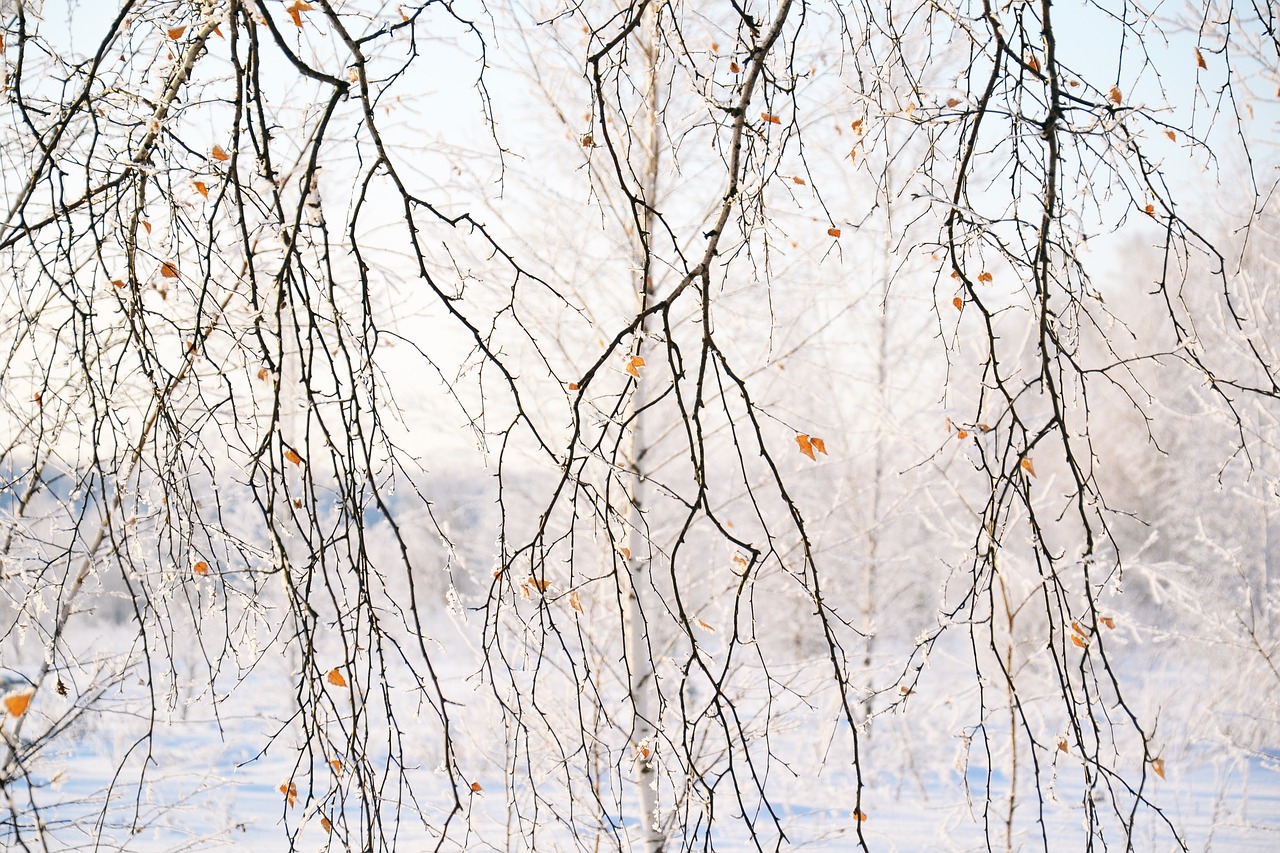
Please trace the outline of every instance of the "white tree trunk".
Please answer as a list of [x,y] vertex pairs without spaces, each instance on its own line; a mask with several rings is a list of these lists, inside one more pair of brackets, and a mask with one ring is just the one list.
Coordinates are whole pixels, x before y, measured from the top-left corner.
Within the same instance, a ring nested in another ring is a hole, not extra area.
[[[637,776],[636,780],[644,850],[648,853],[660,853],[665,841],[659,814],[658,780],[656,771],[658,710],[653,644],[645,614],[645,590],[652,587],[651,550],[645,536],[647,421],[648,384],[642,376],[632,398],[631,409],[634,414],[629,462],[631,480],[627,524],[625,643],[630,693],[635,716],[633,730]],[[641,312],[654,302],[651,241],[653,235],[660,160],[657,16],[654,4],[646,8],[641,47],[647,65],[643,145],[644,165],[641,193],[647,206],[641,216],[641,233],[637,235],[638,260],[635,284]],[[652,317],[644,318],[635,354],[647,343],[653,321]]]

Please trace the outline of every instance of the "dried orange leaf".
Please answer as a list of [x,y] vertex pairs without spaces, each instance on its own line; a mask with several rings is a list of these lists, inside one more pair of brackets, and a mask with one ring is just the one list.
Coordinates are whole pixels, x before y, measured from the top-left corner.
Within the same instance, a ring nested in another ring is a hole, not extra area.
[[1086,637],[1087,635],[1085,631],[1081,627],[1078,622],[1074,621],[1071,623],[1071,627],[1074,632],[1082,637]]
[[859,822],[864,822],[868,819],[866,814],[860,811],[855,809],[851,815],[853,819]]
[[833,227],[827,230],[828,235],[834,238],[839,238],[841,235],[841,229]]
[[150,234],[152,230],[152,226],[148,221],[144,220],[140,220],[141,226],[145,229],[148,234]]
[[827,452],[825,448],[825,443],[823,439],[818,437],[811,437],[810,440],[813,449],[827,456]]
[[161,267],[161,275],[166,278],[177,278],[179,274],[176,266],[169,262],[164,262]]
[[332,825],[329,819],[325,816],[321,816],[320,820],[320,824],[323,829],[328,833],[332,834]]
[[313,7],[308,3],[302,1],[304,0],[296,0],[293,4],[286,9],[297,27],[302,27],[301,11],[310,11]]
[[1035,56],[1031,56],[1027,58],[1027,65],[1033,72],[1038,74],[1040,71],[1040,65]]
[[711,633],[715,633],[715,628],[710,624],[701,619],[695,619],[696,623],[703,629]]
[[1166,779],[1164,769],[1165,764],[1163,758],[1156,758],[1151,761],[1152,769],[1161,779]]
[[35,693],[35,689],[28,689],[11,694],[3,699],[4,707],[8,714],[14,717],[20,717],[26,712]]
[[905,685],[900,685],[900,693],[905,696],[905,695],[912,695],[915,691],[911,688]]
[[343,767],[341,760],[335,758],[330,761],[331,766],[338,775],[341,775]]
[[270,374],[266,367],[261,367],[257,373],[257,378],[262,381],[266,382],[269,378]]
[[340,670],[336,667],[328,673],[327,680],[330,684],[340,687],[347,687],[347,682]]
[[809,435],[805,434],[800,434],[796,436],[796,441],[801,452],[812,460],[816,460],[811,439]]
[[978,279],[979,282],[987,283],[991,283],[993,280],[992,274],[986,271],[984,271],[979,274]]
[[572,391],[576,391],[580,389],[579,383],[568,383],[568,390]]
[[207,562],[202,559],[194,564],[193,571],[195,574],[203,576],[208,575],[209,571],[209,566]]
[[1177,137],[1175,132],[1171,130],[1166,130],[1165,135],[1172,141],[1176,141]]
[[777,115],[771,113],[763,112],[761,114],[761,118],[768,123],[779,124],[782,122]]
[[1153,204],[1147,204],[1143,211],[1149,215],[1154,215],[1155,209]]
[[1197,64],[1200,69],[1207,69],[1207,65],[1205,60],[1200,50],[1197,48],[1194,50]]
[[286,450],[284,455],[285,459],[295,465],[300,466],[302,462],[301,456],[294,450],[291,448]]
[[1081,648],[1087,648],[1087,642],[1078,635],[1074,634],[1071,635],[1071,639],[1074,645]]
[[949,98],[946,103],[949,108],[953,108],[960,104],[959,99],[953,98]]
[[1121,90],[1116,86],[1112,86],[1109,93],[1111,101],[1117,104],[1121,104],[1123,96]]
[[472,782],[469,789],[473,792],[482,792],[483,790],[482,786],[477,782]]
[[729,68],[732,73],[740,73],[740,68],[737,62],[732,60],[729,64]]
[[168,37],[175,41],[181,38],[186,29],[186,26],[178,26],[180,27],[171,28],[167,30]]
[[957,438],[961,440],[968,438],[968,432],[962,429],[957,432]]
[[963,310],[964,303],[962,298],[959,295],[953,298],[952,303],[956,310],[961,311]]
[[206,199],[208,198],[208,190],[206,184],[201,181],[194,181],[193,184],[194,188]]
[[290,807],[295,807],[297,798],[297,789],[294,782],[290,781],[279,786],[279,791],[284,794]]
[[218,25],[214,25],[212,32],[216,35],[221,38],[225,38],[224,34],[223,34]]
[[851,129],[860,134],[861,135],[863,131],[862,128],[863,122],[862,118],[851,122]]
[[1060,751],[1064,753],[1068,751],[1068,745],[1066,740],[1060,738],[1057,742],[1057,746]]
[[791,179],[795,185],[806,185],[805,179],[794,175]]
[[570,593],[569,601],[572,608],[579,613],[583,613],[584,611],[578,591],[575,590]]
[[1099,617],[1098,621],[1109,629],[1115,629],[1115,623],[1113,618],[1104,616],[1105,617]]
[[116,279],[111,282],[114,287],[119,288],[125,288],[125,284],[123,280]]
[[540,591],[544,592],[551,586],[551,580],[540,580],[531,576],[527,582]]
[[625,369],[627,373],[638,379],[639,377],[639,373],[638,369],[645,366],[646,363],[643,357],[638,356],[634,356],[629,359]]
[[229,156],[224,149],[222,149],[220,145],[215,144],[212,149],[211,154],[212,158],[217,161],[224,162],[228,160]]
[[1030,459],[1024,457],[1020,462],[1021,468],[1033,477],[1037,476],[1032,463]]
[[629,548],[622,547],[624,548],[620,548],[620,552],[624,559],[631,559],[631,552]]

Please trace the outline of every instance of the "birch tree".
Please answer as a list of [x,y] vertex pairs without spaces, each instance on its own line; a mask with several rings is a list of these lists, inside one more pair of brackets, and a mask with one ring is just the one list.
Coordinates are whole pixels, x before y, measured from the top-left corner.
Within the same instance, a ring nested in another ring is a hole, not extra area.
[[[1163,628],[1118,595],[1152,570],[1117,473],[1158,442],[1170,374],[1204,384],[1196,400],[1231,426],[1220,438],[1238,488],[1261,503],[1278,391],[1265,288],[1239,271],[1214,212],[1195,202],[1227,171],[1243,174],[1231,225],[1256,225],[1276,179],[1255,140],[1274,129],[1275,18],[1259,4],[1207,4],[1172,22],[1133,6],[959,3],[496,4],[129,0],[114,7],[16,1],[2,8],[5,72],[2,403],[5,842],[15,847],[126,846],[184,809],[177,733],[186,714],[204,714],[221,738],[259,721],[242,767],[268,768],[280,843],[367,849],[774,849],[800,840],[873,850],[888,797],[870,778],[913,772],[865,745],[871,719],[921,727],[909,762],[958,763],[972,823],[989,848],[1051,847],[1055,799],[1070,799],[1082,847],[1189,846],[1160,786],[1177,753],[1133,647]],[[863,453],[840,429],[842,408],[892,407],[888,339],[897,322],[920,333],[913,415]],[[1222,658],[1274,673],[1275,639],[1225,608],[1203,630],[1231,634]],[[102,721],[117,720],[110,773],[69,795],[56,785]],[[876,601],[894,549],[911,553],[911,603]],[[1155,243],[1153,269],[1118,277],[1109,238]],[[842,347],[870,353],[875,379],[858,385],[829,370]],[[841,483],[867,509],[857,548],[842,547]],[[826,320],[878,301],[879,325],[839,338]],[[1133,452],[1113,452],[1100,430],[1126,420],[1140,425]],[[1235,745],[1254,750],[1274,731],[1272,710]],[[1244,561],[1256,605],[1271,607],[1270,581]],[[187,833],[233,839],[235,820]],[[1203,537],[1234,560],[1230,529]]]

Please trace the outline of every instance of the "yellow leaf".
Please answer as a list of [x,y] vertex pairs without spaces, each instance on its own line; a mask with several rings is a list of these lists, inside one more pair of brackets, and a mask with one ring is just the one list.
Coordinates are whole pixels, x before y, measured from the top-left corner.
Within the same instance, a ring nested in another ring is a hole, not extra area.
[[161,275],[165,278],[177,278],[179,274],[176,266],[169,262],[163,262],[161,268]]
[[625,369],[629,374],[638,379],[639,377],[639,373],[638,368],[645,366],[645,361],[643,357],[638,356],[634,356],[629,359]]
[[1037,476],[1032,463],[1030,459],[1024,457],[1020,463],[1021,467],[1029,474],[1033,477]]
[[1200,69],[1207,69],[1207,65],[1205,60],[1200,50],[1197,47],[1195,50],[1195,55],[1197,64]]
[[221,146],[215,144],[212,149],[211,155],[213,159],[222,162],[229,160],[229,156]]
[[810,442],[813,449],[827,456],[827,452],[825,448],[825,443],[823,439],[818,437],[811,437]]
[[340,670],[336,667],[328,673],[327,680],[330,684],[340,687],[347,687],[347,682]]
[[1165,764],[1163,758],[1156,758],[1151,761],[1152,769],[1161,779],[1166,779],[1164,769]]
[[3,699],[4,706],[8,714],[14,717],[20,717],[26,712],[35,693],[35,689],[27,689],[7,696]]
[[329,819],[325,816],[321,816],[320,820],[320,824],[323,829],[328,833],[332,834],[332,825]]
[[185,31],[186,27],[184,26],[178,26],[180,27],[171,28],[167,30],[168,37],[175,41],[181,38]]
[[576,611],[580,613],[584,612],[579,595],[578,591],[575,590],[571,592],[569,600],[570,602],[570,606]]
[[771,113],[763,112],[761,114],[761,118],[768,123],[779,124],[782,122],[777,115]]
[[827,230],[828,235],[834,238],[839,238],[841,235],[841,229],[833,227]]
[[1109,93],[1110,98],[1114,103],[1119,104],[1122,102],[1123,96],[1121,90],[1116,86],[1112,86]]
[[206,184],[201,181],[194,181],[193,184],[194,188],[206,199],[208,198],[208,190]]
[[286,460],[297,466],[301,466],[302,459],[296,451],[291,448],[286,450],[284,455]]
[[194,564],[193,571],[195,574],[203,576],[208,575],[209,571],[209,566],[207,562],[202,559]]
[[796,436],[796,441],[801,452],[812,460],[816,460],[811,439],[809,435],[805,434],[800,434]]

